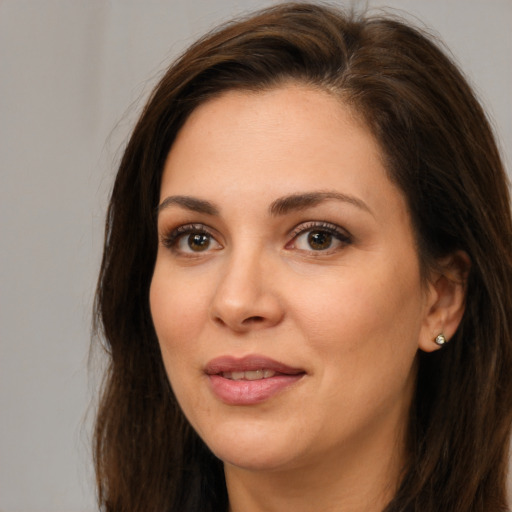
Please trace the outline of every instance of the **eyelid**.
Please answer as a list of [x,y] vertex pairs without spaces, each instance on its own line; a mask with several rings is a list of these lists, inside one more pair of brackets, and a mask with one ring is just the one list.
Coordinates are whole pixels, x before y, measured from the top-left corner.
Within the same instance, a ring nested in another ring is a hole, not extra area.
[[[200,223],[190,223],[177,226],[176,228],[165,231],[160,235],[160,242],[163,246],[176,252],[180,252],[176,248],[176,243],[181,237],[192,233],[205,234],[212,238],[218,245],[222,246],[215,235],[213,230],[204,224]],[[197,254],[201,254],[199,251]]]
[[336,234],[343,238],[350,239],[352,238],[352,235],[345,229],[333,223],[325,221],[307,221],[301,223],[293,228],[291,232],[290,231],[290,236],[292,239],[303,233],[314,229],[323,230]]
[[[325,221],[309,221],[301,223],[295,227],[293,229],[290,233],[291,241],[287,244],[287,248],[294,248],[293,246],[296,240],[302,235],[314,230],[325,231],[333,235],[341,243],[347,245],[351,244],[353,240],[352,235],[345,229],[333,223]],[[336,251],[336,249],[332,250],[327,249],[322,251],[318,250],[318,251],[311,249],[311,251],[303,251],[308,252],[315,253],[315,255],[328,254]]]

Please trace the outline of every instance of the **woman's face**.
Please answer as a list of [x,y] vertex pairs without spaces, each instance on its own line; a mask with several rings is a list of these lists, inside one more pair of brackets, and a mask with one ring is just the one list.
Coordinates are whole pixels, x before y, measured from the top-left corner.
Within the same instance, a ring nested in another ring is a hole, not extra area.
[[369,132],[338,99],[323,92],[291,84],[261,93],[228,92],[196,109],[181,130],[166,160],[161,189],[158,228],[160,241],[150,294],[151,312],[171,386],[189,422],[214,453],[228,464],[250,469],[301,468],[320,461],[367,460],[396,449],[409,409],[415,374],[415,357],[420,340],[435,337],[428,320],[433,291],[422,284],[411,224],[404,197],[387,176],[377,144]]

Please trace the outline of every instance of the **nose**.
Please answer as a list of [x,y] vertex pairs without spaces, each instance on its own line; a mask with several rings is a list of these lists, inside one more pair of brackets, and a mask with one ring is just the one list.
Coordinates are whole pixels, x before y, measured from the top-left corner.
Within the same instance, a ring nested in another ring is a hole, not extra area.
[[219,276],[219,280],[211,304],[211,317],[215,323],[239,333],[271,327],[280,323],[284,316],[284,310],[281,298],[275,285],[274,273],[272,268],[259,252],[250,254],[246,252],[242,254],[234,254],[226,261],[225,266]]

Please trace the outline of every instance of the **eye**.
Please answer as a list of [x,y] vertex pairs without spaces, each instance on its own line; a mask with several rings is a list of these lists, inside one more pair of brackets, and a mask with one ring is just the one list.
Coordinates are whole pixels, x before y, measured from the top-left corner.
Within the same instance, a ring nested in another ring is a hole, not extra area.
[[182,236],[178,239],[178,249],[184,252],[190,250],[193,252],[201,252],[205,251],[209,248],[211,243],[211,238],[209,234],[203,233],[193,233],[188,235]]
[[307,237],[307,243],[311,249],[316,250],[324,250],[330,248],[333,242],[333,235],[329,232],[317,230],[313,230],[306,233]]
[[162,237],[162,244],[176,253],[187,255],[193,255],[223,248],[208,231],[203,225],[185,225],[174,229],[169,235]]
[[351,243],[350,235],[336,225],[328,223],[310,223],[298,226],[294,231],[293,239],[287,248],[292,249],[297,249],[301,251],[327,252],[331,252],[341,248]]

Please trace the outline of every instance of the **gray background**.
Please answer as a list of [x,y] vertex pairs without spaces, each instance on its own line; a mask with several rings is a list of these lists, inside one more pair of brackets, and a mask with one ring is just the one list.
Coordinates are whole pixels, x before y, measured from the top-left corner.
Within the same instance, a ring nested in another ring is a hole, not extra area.
[[[1,212],[0,275],[0,508],[1,512],[74,512],[95,510],[89,443],[93,394],[98,384],[98,360],[87,369],[92,301],[102,244],[103,220],[109,190],[121,149],[147,94],[167,62],[208,28],[234,15],[278,2],[247,0],[109,0],[0,0],[0,208]],[[512,2],[508,0],[378,0],[367,2],[371,6],[385,5],[405,10],[420,19],[442,37],[475,86],[494,123],[510,172],[512,159],[512,30]]]

